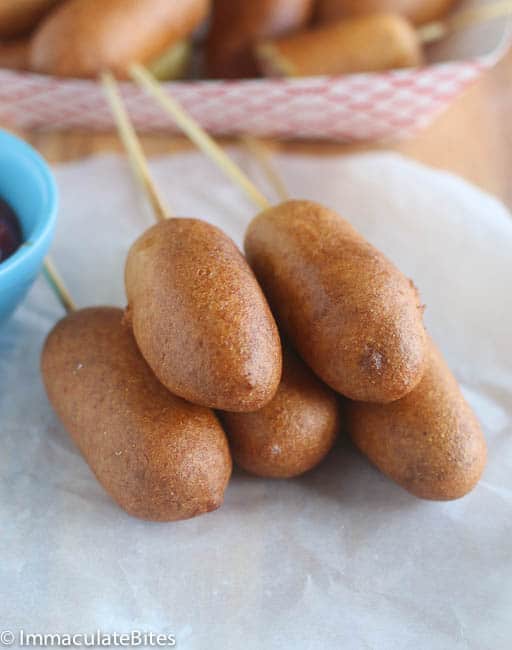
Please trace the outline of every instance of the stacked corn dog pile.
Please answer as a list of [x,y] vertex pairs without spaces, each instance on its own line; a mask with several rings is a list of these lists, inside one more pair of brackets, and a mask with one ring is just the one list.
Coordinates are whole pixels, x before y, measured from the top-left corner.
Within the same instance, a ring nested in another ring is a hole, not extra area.
[[72,311],[51,331],[42,353],[42,374],[50,401],[103,487],[129,514],[156,521],[181,520],[219,508],[235,462],[258,477],[294,478],[318,465],[330,451],[340,430],[348,432],[359,449],[387,475],[419,498],[446,500],[462,497],[477,484],[486,462],[486,445],[478,423],[442,357],[423,327],[423,307],[414,284],[340,216],[315,202],[289,200],[273,208],[252,183],[138,65],[131,72],[170,109],[180,125],[235,178],[264,210],[254,218],[245,235],[245,258],[225,234],[202,220],[170,217],[150,176],[143,154],[111,75],[103,78],[123,140],[159,219],[129,250],[125,270],[127,310],[103,307]]
[[[443,37],[452,31],[512,11],[511,0],[498,0],[488,6],[447,17],[448,12],[454,8],[457,0],[261,0],[254,2],[238,0],[72,0],[4,0],[0,7],[0,66],[66,77],[94,77],[106,69],[124,77],[128,65],[136,61],[149,66],[159,79],[176,79],[194,73],[213,78],[236,78],[264,76],[299,76],[341,74],[418,66],[424,62],[424,44]],[[202,66],[192,65],[196,52],[205,59]]]

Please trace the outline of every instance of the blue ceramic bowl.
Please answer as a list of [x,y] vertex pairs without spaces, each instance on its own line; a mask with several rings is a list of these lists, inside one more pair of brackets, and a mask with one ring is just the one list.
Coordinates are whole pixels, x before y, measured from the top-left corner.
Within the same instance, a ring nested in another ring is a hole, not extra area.
[[30,146],[18,138],[0,129],[0,197],[9,204],[19,218],[23,235],[23,244],[15,253],[0,264],[0,324],[6,320],[22,300],[42,269],[44,259],[54,235],[58,203],[58,193],[52,173],[43,158]]

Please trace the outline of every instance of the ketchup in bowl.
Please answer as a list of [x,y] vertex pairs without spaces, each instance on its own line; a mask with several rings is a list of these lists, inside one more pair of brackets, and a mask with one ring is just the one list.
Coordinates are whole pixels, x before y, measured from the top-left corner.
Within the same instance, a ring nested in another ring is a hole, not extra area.
[[20,224],[16,215],[12,209],[4,200],[0,198],[0,264],[14,253],[22,245],[22,236]]

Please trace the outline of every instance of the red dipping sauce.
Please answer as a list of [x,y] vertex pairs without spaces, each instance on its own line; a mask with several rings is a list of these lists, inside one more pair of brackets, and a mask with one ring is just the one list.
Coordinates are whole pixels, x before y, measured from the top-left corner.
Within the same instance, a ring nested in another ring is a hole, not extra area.
[[14,253],[22,245],[22,235],[20,223],[15,213],[12,209],[5,201],[0,198],[0,264]]

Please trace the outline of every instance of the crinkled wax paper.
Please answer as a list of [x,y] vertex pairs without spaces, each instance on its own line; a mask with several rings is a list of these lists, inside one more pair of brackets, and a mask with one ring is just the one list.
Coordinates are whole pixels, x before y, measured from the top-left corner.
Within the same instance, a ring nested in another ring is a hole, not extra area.
[[[117,508],[103,491],[49,407],[39,376],[39,352],[45,335],[63,312],[43,280],[39,279],[24,304],[0,333],[0,629],[73,633],[149,631],[175,635],[179,649],[252,650],[274,648],[372,650],[511,650],[512,634],[512,219],[501,203],[453,176],[426,168],[391,154],[368,155],[344,159],[279,156],[275,161],[292,195],[319,200],[343,214],[418,284],[427,307],[426,321],[482,422],[489,444],[489,463],[481,484],[467,498],[447,504],[418,501],[380,474],[344,440],[319,468],[299,479],[283,482],[257,479],[236,471],[221,510],[183,523],[153,524],[133,519]],[[79,305],[123,304],[123,261],[129,245],[152,220],[123,158],[109,155],[55,168],[63,202],[53,256]],[[179,215],[201,217],[221,226],[239,243],[255,209],[203,157],[193,152],[155,160],[151,168],[171,208]],[[241,161],[254,176],[255,166],[239,154]]]

